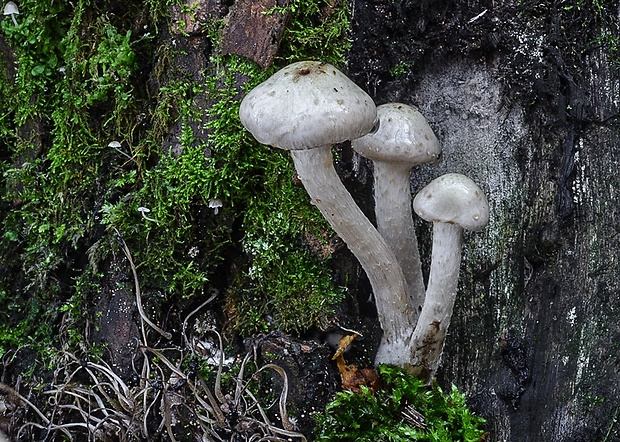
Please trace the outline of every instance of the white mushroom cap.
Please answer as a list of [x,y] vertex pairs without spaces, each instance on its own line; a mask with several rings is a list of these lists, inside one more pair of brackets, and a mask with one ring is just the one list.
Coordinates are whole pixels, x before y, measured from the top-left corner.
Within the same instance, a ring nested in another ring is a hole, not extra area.
[[19,11],[17,6],[13,1],[9,1],[5,6],[4,8],[3,15],[12,15],[19,14]]
[[486,197],[480,188],[470,179],[462,174],[450,173],[436,178],[419,192],[414,199],[413,208],[420,217],[427,221],[457,224],[465,229],[475,231],[483,229],[489,221],[489,206]]
[[218,198],[214,198],[209,201],[208,206],[209,208],[216,209],[221,208],[223,205],[222,200]]
[[242,101],[239,112],[242,124],[261,143],[289,150],[302,150],[341,142],[363,136],[372,130],[377,120],[376,108],[372,98],[337,69],[328,63],[313,61],[304,61],[292,64],[282,69],[248,93]]
[[219,212],[219,210],[222,206],[223,208],[223,202],[218,198],[213,198],[215,199],[211,199],[208,204],[208,207],[214,210],[214,213],[216,216]]
[[400,103],[389,103],[377,107],[377,112],[380,123],[379,129],[375,132],[364,136],[352,142],[352,147],[363,156],[374,161],[389,162],[400,162],[413,165],[425,163],[434,163],[438,160],[441,153],[441,146],[424,116],[414,107]]

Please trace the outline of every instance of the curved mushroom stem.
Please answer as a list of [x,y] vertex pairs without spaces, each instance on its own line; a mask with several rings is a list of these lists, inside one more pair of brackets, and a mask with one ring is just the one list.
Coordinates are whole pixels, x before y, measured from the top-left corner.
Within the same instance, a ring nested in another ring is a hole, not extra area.
[[412,337],[415,346],[413,356],[411,360],[413,366],[421,366],[428,370],[432,377],[438,367],[444,344],[446,333],[450,323],[456,297],[460,265],[463,233],[463,228],[456,224],[437,222],[433,222],[433,233],[432,260],[425,303]]
[[416,320],[424,304],[425,292],[417,239],[413,220],[410,183],[412,165],[379,161],[374,161],[374,179],[375,211],[378,231],[396,256],[402,268],[407,286],[407,291],[411,299]]
[[402,366],[410,362],[411,348],[410,338],[415,314],[406,291],[404,275],[396,257],[376,229],[359,208],[341,181],[333,166],[331,146],[323,146],[309,150],[292,150],[291,154],[298,174],[313,202],[327,220],[333,229],[342,239],[356,257],[367,274],[374,293],[379,320],[383,329],[383,337],[375,360],[375,364],[386,363]]

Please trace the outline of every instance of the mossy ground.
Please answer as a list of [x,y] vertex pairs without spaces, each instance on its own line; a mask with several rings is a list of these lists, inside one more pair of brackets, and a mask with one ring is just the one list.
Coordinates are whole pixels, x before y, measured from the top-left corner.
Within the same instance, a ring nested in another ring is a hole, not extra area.
[[[118,249],[116,235],[122,236],[132,251],[144,287],[164,293],[164,302],[180,304],[186,308],[198,302],[209,287],[224,290],[230,321],[227,325],[233,332],[249,333],[276,328],[291,331],[303,331],[329,313],[342,297],[342,290],[333,285],[328,260],[319,258],[304,244],[304,234],[320,238],[326,226],[300,186],[294,185],[292,167],[287,155],[256,143],[240,124],[237,113],[243,91],[262,81],[277,68],[293,60],[318,58],[342,65],[347,48],[348,6],[343,3],[293,1],[289,4],[292,14],[276,64],[265,71],[242,57],[218,54],[217,46],[222,24],[218,19],[203,24],[212,50],[201,81],[174,66],[183,53],[168,36],[170,2],[67,2],[21,1],[18,25],[3,19],[2,30],[6,46],[1,82],[0,153],[2,164],[2,276],[0,280],[0,352],[23,345],[53,348],[54,325],[70,306],[87,305],[92,283],[105,277],[106,262]],[[217,198],[224,204],[217,212],[208,205]],[[149,220],[142,217],[138,207],[150,208]]]

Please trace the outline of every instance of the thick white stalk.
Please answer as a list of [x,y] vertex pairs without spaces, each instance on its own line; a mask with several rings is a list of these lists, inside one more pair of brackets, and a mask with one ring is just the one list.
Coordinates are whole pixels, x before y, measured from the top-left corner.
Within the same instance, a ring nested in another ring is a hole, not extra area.
[[433,222],[433,233],[432,260],[425,303],[413,334],[413,341],[416,348],[411,361],[413,366],[421,366],[429,370],[430,376],[434,374],[439,364],[444,344],[446,333],[449,326],[456,298],[461,257],[463,230],[459,225],[450,223]]
[[297,172],[312,201],[356,257],[367,274],[374,293],[379,320],[383,330],[383,337],[375,360],[376,364],[387,363],[403,366],[408,363],[411,354],[410,339],[415,314],[409,297],[406,291],[404,275],[396,257],[383,238],[357,205],[333,168],[333,160],[330,146],[323,146],[316,149],[291,151]]
[[424,304],[425,292],[417,239],[413,220],[411,191],[410,187],[411,165],[409,164],[374,161],[374,188],[375,210],[377,229],[396,256],[402,268],[407,286],[407,291],[412,301],[416,318],[419,314]]

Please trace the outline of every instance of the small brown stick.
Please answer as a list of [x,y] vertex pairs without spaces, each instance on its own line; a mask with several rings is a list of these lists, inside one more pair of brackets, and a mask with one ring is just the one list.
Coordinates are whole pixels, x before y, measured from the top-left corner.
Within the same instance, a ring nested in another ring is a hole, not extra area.
[[27,405],[34,411],[38,414],[40,418],[44,421],[46,425],[50,425],[50,420],[31,402],[12,388],[4,383],[0,383],[0,391],[6,394],[13,403],[20,406]]
[[[122,245],[123,251],[129,262],[133,274],[135,286],[137,308],[141,318],[145,322],[166,339],[169,341],[172,337],[171,333],[165,331],[152,322],[143,311],[141,299],[141,292],[137,272],[128,247],[123,239],[117,229],[113,229],[116,231],[119,240]],[[146,335],[143,325],[142,330],[144,344],[146,344]]]

